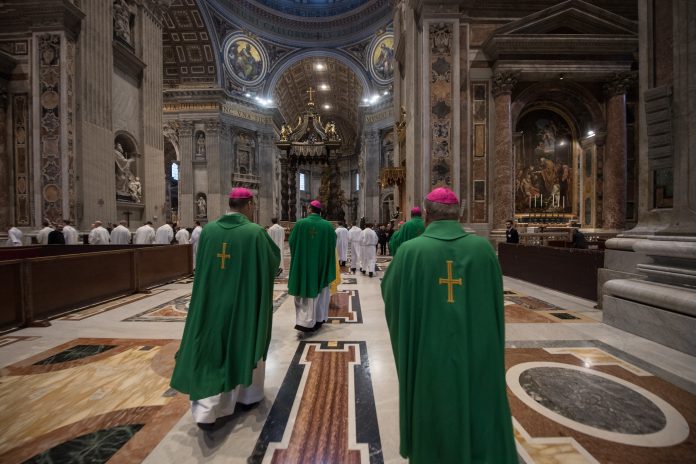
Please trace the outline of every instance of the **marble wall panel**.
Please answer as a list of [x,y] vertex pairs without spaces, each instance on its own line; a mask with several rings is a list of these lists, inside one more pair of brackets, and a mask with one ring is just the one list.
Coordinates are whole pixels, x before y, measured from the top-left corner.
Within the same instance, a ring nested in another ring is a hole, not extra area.
[[454,121],[453,80],[454,52],[456,45],[454,41],[454,31],[452,23],[439,22],[429,24],[430,80],[429,84],[430,124],[429,128],[430,148],[431,186],[453,186],[454,182],[453,175],[453,129]]
[[62,106],[62,74],[61,70],[63,61],[61,56],[63,35],[52,33],[45,33],[37,36],[38,46],[38,118],[39,180],[41,205],[39,219],[46,218],[52,221],[60,219],[63,215],[63,165],[61,153],[61,128],[65,110]]
[[14,223],[18,226],[28,226],[32,224],[31,217],[32,219],[32,181],[30,172],[31,160],[31,153],[28,146],[28,94],[14,94],[12,101],[13,128],[14,176]]
[[471,115],[472,153],[470,160],[471,183],[472,189],[471,196],[475,203],[470,220],[473,223],[486,223],[488,219],[488,202],[487,187],[489,148],[488,140],[490,136],[489,127],[489,107],[488,103],[489,93],[489,81],[471,81],[470,90],[472,111]]

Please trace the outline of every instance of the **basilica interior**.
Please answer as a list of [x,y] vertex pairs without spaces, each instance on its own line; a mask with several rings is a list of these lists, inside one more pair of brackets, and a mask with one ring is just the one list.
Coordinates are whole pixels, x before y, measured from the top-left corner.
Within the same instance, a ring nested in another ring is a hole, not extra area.
[[[317,198],[323,206],[322,215],[334,223],[400,225],[433,188],[447,186],[459,197],[459,221],[466,232],[486,237],[496,249],[504,277],[507,388],[520,464],[696,462],[696,32],[696,1],[678,0],[0,0],[0,243],[12,227],[21,230],[21,248],[0,248],[0,425],[0,462],[365,462],[404,462],[399,455],[398,382],[378,284],[393,257],[380,254],[375,280],[342,268],[340,290],[331,297],[329,324],[314,336],[298,337],[293,329],[294,307],[288,292],[289,248],[282,250],[286,271],[275,279],[273,335],[266,366],[265,398],[257,408],[237,411],[213,433],[203,434],[190,418],[188,397],[168,387],[191,296],[193,258],[190,246],[87,246],[87,237],[97,221],[110,225],[123,221],[131,232],[150,221],[156,229],[168,221],[184,229],[214,221],[227,212],[230,188],[245,187],[255,194],[254,221],[267,228],[274,217],[289,231]],[[86,245],[41,246],[39,230],[68,220]],[[521,243],[506,243],[506,221],[514,221]],[[583,250],[572,246],[578,230],[587,240]]]

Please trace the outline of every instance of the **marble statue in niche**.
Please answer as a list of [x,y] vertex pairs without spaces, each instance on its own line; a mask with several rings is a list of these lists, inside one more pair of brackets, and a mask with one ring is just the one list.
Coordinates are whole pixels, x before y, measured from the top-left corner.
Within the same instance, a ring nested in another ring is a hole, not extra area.
[[118,194],[128,195],[129,189],[128,190],[129,178],[132,175],[130,167],[135,160],[135,158],[128,158],[121,144],[117,142],[114,149],[116,172],[116,190]]
[[204,132],[198,132],[196,140],[196,150],[195,159],[206,159],[206,138]]
[[114,37],[123,41],[132,46],[131,25],[131,15],[129,7],[126,0],[115,0],[113,4],[113,31]]
[[120,142],[116,142],[114,150],[115,162],[115,182],[117,199],[127,201],[140,202],[142,199],[142,186],[139,177],[135,176],[131,167],[136,160],[135,156],[130,158]]
[[196,217],[201,218],[207,218],[207,204],[206,195],[203,193],[198,193],[196,201]]
[[142,186],[139,177],[135,176],[131,176],[131,178],[129,181],[129,193],[133,201],[140,203],[142,199]]

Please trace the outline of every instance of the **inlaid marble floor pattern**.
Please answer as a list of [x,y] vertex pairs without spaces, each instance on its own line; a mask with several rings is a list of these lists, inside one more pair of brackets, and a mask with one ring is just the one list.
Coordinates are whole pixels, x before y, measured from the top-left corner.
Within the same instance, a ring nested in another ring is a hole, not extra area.
[[[405,462],[398,454],[398,385],[377,278],[343,274],[344,282],[332,298],[328,324],[311,336],[299,336],[294,327],[294,304],[283,278],[275,280],[273,337],[266,365],[265,398],[256,408],[241,407],[212,433],[199,430],[190,416],[188,398],[170,389],[168,384],[190,300],[191,282],[182,281],[161,287],[149,294],[125,298],[52,321],[51,327],[23,329],[0,337],[0,425],[0,463],[38,462],[191,463],[383,463]],[[696,463],[696,359],[602,324],[594,303],[506,277],[506,378],[520,462],[543,464],[614,463]]]

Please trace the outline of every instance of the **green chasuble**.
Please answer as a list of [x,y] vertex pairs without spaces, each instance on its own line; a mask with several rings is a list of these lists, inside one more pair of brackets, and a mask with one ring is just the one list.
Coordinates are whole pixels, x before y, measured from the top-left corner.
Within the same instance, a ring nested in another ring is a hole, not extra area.
[[394,233],[389,242],[389,248],[391,256],[395,256],[398,249],[403,243],[419,236],[424,232],[425,228],[424,222],[422,218],[418,216],[414,216],[412,219],[403,224],[398,231]]
[[336,278],[336,234],[331,223],[323,219],[317,214],[312,214],[297,222],[292,229],[289,239],[289,243],[291,254],[291,262],[289,274],[288,291],[290,295],[308,298],[314,298]]
[[432,222],[421,236],[403,244],[385,274],[381,287],[399,382],[400,420],[400,454],[412,463],[447,464],[487,463],[492,464],[518,463],[506,391],[504,357],[504,322],[502,276],[494,250],[485,238],[465,233],[458,221]]
[[171,382],[173,388],[189,395],[192,401],[213,396],[233,389],[240,385],[247,386],[252,383],[252,372],[259,360],[265,359],[270,342],[272,326],[272,301],[274,278],[280,263],[280,250],[262,227],[249,221],[244,215],[236,213],[226,215],[206,225],[201,234],[198,248],[194,284],[184,331]]

